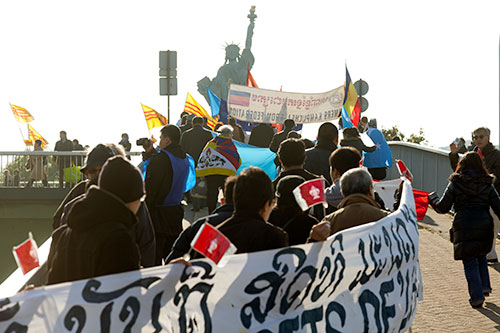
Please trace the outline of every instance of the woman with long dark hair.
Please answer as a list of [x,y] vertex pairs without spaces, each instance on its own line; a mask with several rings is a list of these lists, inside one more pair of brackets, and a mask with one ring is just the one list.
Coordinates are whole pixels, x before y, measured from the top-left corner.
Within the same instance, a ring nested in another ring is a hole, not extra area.
[[489,212],[490,206],[498,217],[500,214],[500,198],[493,185],[494,176],[489,175],[483,160],[477,152],[468,152],[461,158],[454,173],[450,176],[448,185],[441,199],[434,193],[429,194],[429,201],[436,212],[443,214],[448,212],[453,206],[456,213],[453,220],[453,226],[450,232],[450,238],[454,245],[454,260],[462,260],[470,297],[469,302],[474,309],[482,306],[485,298],[491,292],[491,288],[486,257],[492,246],[493,220]]

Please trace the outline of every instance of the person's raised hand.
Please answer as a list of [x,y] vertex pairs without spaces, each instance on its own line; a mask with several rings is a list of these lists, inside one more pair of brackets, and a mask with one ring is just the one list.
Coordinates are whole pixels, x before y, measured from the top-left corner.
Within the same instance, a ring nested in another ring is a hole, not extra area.
[[327,239],[330,235],[331,230],[330,228],[330,224],[329,222],[325,220],[313,226],[310,233],[310,238],[317,241],[323,241]]

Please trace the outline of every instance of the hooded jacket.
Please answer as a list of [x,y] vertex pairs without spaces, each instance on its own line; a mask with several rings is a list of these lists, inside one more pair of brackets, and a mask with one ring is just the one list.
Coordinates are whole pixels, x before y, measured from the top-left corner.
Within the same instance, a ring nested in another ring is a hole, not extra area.
[[48,284],[53,284],[124,272],[139,269],[140,256],[133,229],[138,219],[124,204],[121,200],[112,194],[93,185],[84,197],[76,202],[69,212],[67,225],[63,225],[54,231],[52,235],[52,242],[48,259]]
[[455,173],[450,176],[450,181],[442,197],[439,201],[431,201],[432,207],[439,213],[443,214],[448,212],[453,205],[456,212],[453,222],[453,233],[454,255],[455,261],[469,257],[485,255],[491,250],[493,238],[493,221],[489,211],[490,205],[498,217],[500,214],[500,198],[493,185],[494,177],[487,175],[476,175],[472,172],[466,170],[462,173]]

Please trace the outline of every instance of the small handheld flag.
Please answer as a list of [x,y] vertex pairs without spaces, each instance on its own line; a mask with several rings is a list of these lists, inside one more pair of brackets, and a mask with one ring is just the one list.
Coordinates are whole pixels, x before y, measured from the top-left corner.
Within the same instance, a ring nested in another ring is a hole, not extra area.
[[313,206],[317,204],[322,203],[325,208],[327,204],[326,203],[324,189],[324,178],[319,178],[304,182],[293,190],[293,193],[296,200],[301,209],[304,211]]
[[217,265],[221,262],[221,266],[225,263],[221,261],[223,257],[234,254],[237,249],[220,231],[208,223],[204,223],[196,235],[191,243],[191,247],[198,252],[211,260]]
[[397,160],[396,158],[396,165],[398,170],[401,177],[404,177],[410,181],[411,184],[413,180],[413,178],[412,174],[410,171],[406,166],[402,160]]
[[25,241],[19,245],[13,247],[13,254],[18,266],[22,271],[24,275],[31,271],[33,269],[40,266],[39,262],[37,245],[30,231],[29,238]]

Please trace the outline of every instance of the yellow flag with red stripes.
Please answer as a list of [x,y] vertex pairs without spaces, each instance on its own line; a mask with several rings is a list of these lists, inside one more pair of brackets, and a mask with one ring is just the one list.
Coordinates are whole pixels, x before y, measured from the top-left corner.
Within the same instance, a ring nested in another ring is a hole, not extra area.
[[196,115],[194,116],[206,117],[207,119],[207,125],[213,130],[217,123],[217,122],[188,92],[185,104],[184,111]]
[[11,104],[10,105],[10,106],[15,117],[18,122],[23,123],[28,123],[34,120],[34,118],[25,108]]
[[166,125],[168,122],[167,118],[156,111],[150,107],[147,106],[141,103],[142,108],[145,116],[148,128],[149,129]]
[[48,144],[48,141],[43,138],[32,126],[28,124],[28,128],[29,140],[25,140],[25,141],[29,141],[33,144],[34,144],[36,140],[40,140],[42,148]]

